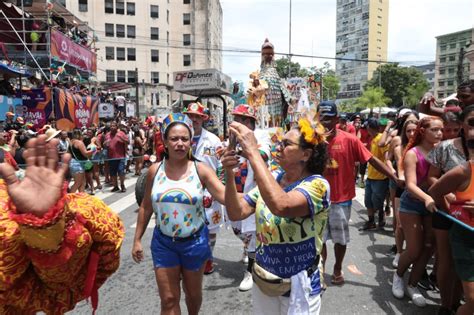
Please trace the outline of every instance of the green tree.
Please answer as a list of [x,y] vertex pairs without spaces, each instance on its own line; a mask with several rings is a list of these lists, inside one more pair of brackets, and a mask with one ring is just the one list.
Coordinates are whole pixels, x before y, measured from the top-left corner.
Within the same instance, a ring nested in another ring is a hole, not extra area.
[[[342,101],[337,105],[338,109],[339,112],[352,113],[360,111],[356,99],[348,99]],[[364,109],[366,108],[361,108]]]
[[413,98],[418,95],[419,95],[421,90],[425,91],[419,96],[422,97],[423,93],[429,90],[429,83],[420,71],[414,68],[400,67],[398,63],[386,64],[381,65],[374,71],[372,79],[365,84],[364,89],[365,90],[371,87],[379,87],[379,86],[385,90],[385,95],[392,100],[387,105],[394,107],[399,107],[403,105],[408,105],[408,101],[413,102]]
[[383,107],[388,105],[391,101],[389,97],[385,96],[385,92],[383,88],[377,87],[370,87],[365,90],[361,96],[357,99],[356,104],[358,107],[374,109],[372,108],[376,107]]
[[284,57],[281,58],[277,60],[276,61],[276,68],[277,72],[281,78],[285,78],[283,79],[294,77],[306,77],[310,75],[310,72],[306,69],[301,67],[301,65],[297,62],[291,62],[290,76],[288,76],[288,70],[289,62],[288,58]]
[[323,91],[322,99],[325,100],[335,100],[340,87],[339,79],[336,76],[334,71],[330,70],[325,74],[323,76]]

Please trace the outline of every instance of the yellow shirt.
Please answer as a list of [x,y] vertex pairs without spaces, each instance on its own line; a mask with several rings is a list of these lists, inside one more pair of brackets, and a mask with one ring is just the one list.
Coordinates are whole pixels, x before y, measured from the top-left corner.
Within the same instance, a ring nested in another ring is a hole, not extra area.
[[[373,156],[377,158],[383,162],[385,162],[385,154],[388,150],[389,145],[387,145],[383,147],[379,147],[378,144],[379,141],[382,136],[382,133],[378,133],[376,137],[375,136],[371,142],[370,151],[371,152]],[[370,164],[369,163],[368,169],[368,173],[367,177],[368,179],[377,180],[383,180],[387,178],[386,176],[378,171]]]

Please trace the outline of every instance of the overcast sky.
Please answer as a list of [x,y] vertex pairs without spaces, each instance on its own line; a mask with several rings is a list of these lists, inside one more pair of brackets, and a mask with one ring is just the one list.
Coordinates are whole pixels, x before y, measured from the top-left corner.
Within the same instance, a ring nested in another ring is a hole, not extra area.
[[[427,63],[435,60],[436,36],[467,29],[474,26],[474,0],[390,0],[389,25],[388,60],[412,63]],[[289,0],[220,0],[223,11],[223,49],[237,49],[260,50],[261,45],[267,36],[274,45],[276,52],[287,53],[289,49]],[[292,53],[317,56],[335,57],[336,11],[336,0],[292,0]],[[235,80],[247,80],[249,73],[259,68],[260,62],[260,55],[238,52],[223,52],[223,71]],[[293,60],[304,66],[320,66],[327,60],[334,65],[334,61],[325,59],[303,58],[294,57]]]

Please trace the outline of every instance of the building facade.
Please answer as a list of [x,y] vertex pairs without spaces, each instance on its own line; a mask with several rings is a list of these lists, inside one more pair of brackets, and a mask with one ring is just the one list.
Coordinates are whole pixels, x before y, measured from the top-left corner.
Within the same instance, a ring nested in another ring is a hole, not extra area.
[[416,66],[412,67],[422,72],[424,76],[430,85],[430,92],[434,93],[435,79],[435,62],[430,62],[430,63],[423,65]]
[[219,0],[68,0],[64,0],[65,7],[88,24],[94,30],[98,39],[96,43],[98,64],[97,79],[105,89],[118,83],[130,84],[130,88],[117,91],[135,100],[135,82],[139,82],[138,95],[140,114],[149,112],[154,98],[158,106],[169,106],[177,96],[172,91],[173,78],[172,73],[176,71],[211,68],[222,70],[222,9]]
[[366,81],[371,79],[374,71],[380,63],[376,62],[368,62],[365,60],[387,62],[388,29],[389,7],[389,0],[337,0],[336,54],[337,58],[357,59],[355,60],[336,60],[336,74],[340,81],[340,90],[337,97],[339,99],[346,99],[359,97],[362,93],[363,87]]
[[436,37],[437,41],[436,50],[435,89],[434,87],[435,96],[439,98],[443,98],[455,93],[459,81],[463,81],[469,79],[470,69],[470,62],[468,58],[466,58],[466,53],[471,43],[473,32],[473,28]]

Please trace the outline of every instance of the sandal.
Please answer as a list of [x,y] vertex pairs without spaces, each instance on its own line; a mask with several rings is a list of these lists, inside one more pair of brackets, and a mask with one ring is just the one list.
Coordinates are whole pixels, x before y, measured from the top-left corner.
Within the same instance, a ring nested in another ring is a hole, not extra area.
[[334,285],[343,285],[345,281],[343,275],[343,273],[341,273],[341,274],[337,276],[333,275],[332,275],[331,279],[331,283]]

